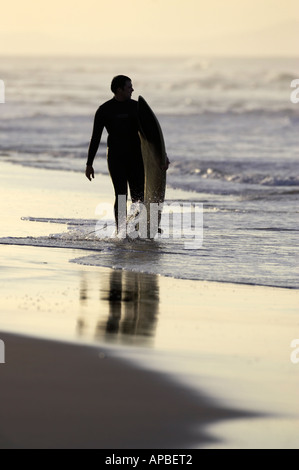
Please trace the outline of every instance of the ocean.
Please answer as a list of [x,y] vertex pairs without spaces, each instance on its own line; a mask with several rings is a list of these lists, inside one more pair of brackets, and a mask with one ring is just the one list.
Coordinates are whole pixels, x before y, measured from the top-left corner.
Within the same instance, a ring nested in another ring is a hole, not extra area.
[[[95,111],[100,104],[111,98],[110,83],[113,75],[126,74],[132,79],[134,90],[133,99],[143,96],[155,112],[163,130],[167,151],[171,164],[167,174],[166,204],[190,207],[190,212],[201,205],[203,209],[203,239],[201,245],[194,249],[184,242],[192,237],[192,230],[183,237],[175,236],[152,241],[103,239],[95,231],[96,217],[92,220],[70,218],[68,214],[58,220],[43,217],[43,221],[64,224],[66,231],[46,237],[28,237],[21,240],[12,233],[8,243],[75,248],[90,250],[87,256],[75,258],[76,263],[157,274],[179,278],[292,288],[298,288],[299,174],[298,168],[299,144],[299,105],[291,101],[291,82],[299,77],[299,58],[218,58],[212,57],[142,58],[75,57],[21,58],[2,57],[0,74],[5,86],[5,103],[0,104],[0,159],[13,164],[69,172],[84,172]],[[108,175],[106,159],[106,136],[105,132],[94,165],[96,172]],[[33,223],[42,219],[23,214]],[[7,238],[2,236],[0,243],[7,243]],[[180,226],[174,226],[174,233],[178,233]],[[111,190],[111,205],[114,198]]]

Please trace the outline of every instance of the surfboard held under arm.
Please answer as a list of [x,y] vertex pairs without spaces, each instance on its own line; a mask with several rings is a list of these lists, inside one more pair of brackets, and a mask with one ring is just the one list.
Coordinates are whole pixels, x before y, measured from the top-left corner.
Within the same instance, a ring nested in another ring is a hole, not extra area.
[[[167,158],[164,139],[161,127],[155,114],[142,96],[138,97],[138,110],[139,132],[141,143],[141,149],[144,166],[145,176],[144,199],[144,203],[147,213],[148,236],[152,239],[158,231],[161,218],[162,205],[165,197],[166,183],[166,178]],[[151,219],[151,213],[156,212],[158,207],[158,217],[157,221]]]

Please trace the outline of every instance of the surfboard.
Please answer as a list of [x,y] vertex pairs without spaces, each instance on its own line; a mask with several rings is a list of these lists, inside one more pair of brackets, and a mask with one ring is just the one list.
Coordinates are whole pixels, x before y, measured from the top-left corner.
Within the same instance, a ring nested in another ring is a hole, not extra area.
[[164,139],[160,124],[155,114],[142,96],[139,96],[137,109],[139,125],[139,135],[141,143],[141,149],[144,166],[145,175],[144,198],[144,203],[147,213],[147,232],[148,238],[153,238],[159,230],[162,210],[162,206],[165,197],[166,183],[166,169],[165,169],[167,158]]

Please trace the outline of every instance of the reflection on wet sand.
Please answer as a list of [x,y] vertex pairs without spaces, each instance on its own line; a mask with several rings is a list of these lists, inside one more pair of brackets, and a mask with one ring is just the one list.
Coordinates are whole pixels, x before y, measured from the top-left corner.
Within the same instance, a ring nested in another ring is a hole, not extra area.
[[[98,309],[99,314],[94,323],[94,335],[97,340],[103,340],[124,343],[148,344],[153,338],[156,330],[159,307],[159,289],[157,276],[133,272],[116,270],[112,270],[107,276],[100,276],[99,290]],[[81,314],[77,324],[77,331],[80,336],[84,335],[90,318],[95,312],[90,312],[88,307],[89,297],[89,285],[86,272],[82,272],[82,276],[80,286],[80,294]],[[94,310],[94,302],[92,302],[92,309]]]

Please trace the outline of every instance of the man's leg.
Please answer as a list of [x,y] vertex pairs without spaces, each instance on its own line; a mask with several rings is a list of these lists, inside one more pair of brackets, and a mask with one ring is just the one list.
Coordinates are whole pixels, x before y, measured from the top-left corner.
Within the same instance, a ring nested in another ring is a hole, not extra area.
[[128,164],[128,181],[130,189],[131,198],[133,203],[138,202],[144,202],[144,180],[145,182],[144,173],[144,168],[142,158],[140,155],[141,158],[132,163]]
[[[126,220],[126,204],[128,192],[127,185],[127,180],[126,171],[124,167],[108,159],[108,165],[109,171],[112,181],[114,188],[115,195],[114,212],[117,231],[118,231],[120,227],[125,226]],[[125,204],[119,206],[119,196],[125,197]]]
[[[142,205],[144,201],[144,170],[143,161],[140,153],[140,158],[136,159],[133,162],[131,161],[128,166],[128,180],[130,191],[131,199],[133,203],[131,209],[132,209],[133,221],[136,221],[133,232],[139,232],[139,236],[146,237],[146,233],[147,229],[144,223],[146,224],[146,220],[144,220],[144,213],[142,210]],[[142,203],[141,206],[137,203]]]

